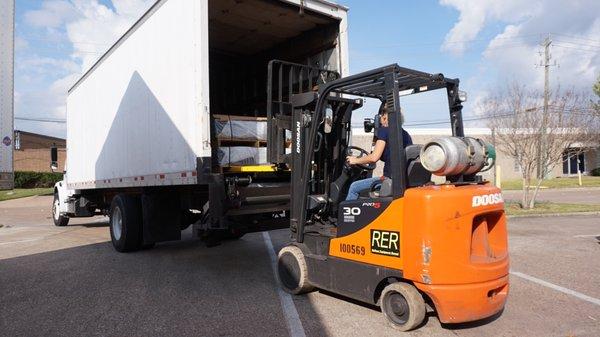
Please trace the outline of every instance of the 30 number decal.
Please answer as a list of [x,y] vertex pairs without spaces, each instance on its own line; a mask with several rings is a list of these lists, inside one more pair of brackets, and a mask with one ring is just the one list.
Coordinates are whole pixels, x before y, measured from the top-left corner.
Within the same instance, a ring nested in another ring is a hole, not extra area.
[[351,216],[349,215],[357,216],[361,214],[361,209],[358,207],[344,207],[343,210],[345,216]]

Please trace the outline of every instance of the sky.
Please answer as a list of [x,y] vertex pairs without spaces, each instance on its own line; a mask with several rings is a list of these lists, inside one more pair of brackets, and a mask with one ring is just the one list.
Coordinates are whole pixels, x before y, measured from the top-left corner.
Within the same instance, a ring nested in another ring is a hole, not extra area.
[[[467,120],[480,114],[477,102],[514,81],[532,88],[543,88],[542,48],[540,44],[548,35],[552,41],[551,50],[550,84],[554,88],[572,89],[591,94],[591,87],[600,72],[600,1],[596,0],[502,0],[425,0],[419,1],[397,0],[341,0],[337,2],[349,7],[349,34],[350,70],[352,74],[392,63],[461,80],[461,89],[469,94],[463,113]],[[65,123],[30,121],[25,119],[42,119],[50,121],[65,120],[65,101],[67,91],[88,67],[150,7],[154,0],[16,0],[15,101],[15,128],[60,137],[66,137]],[[449,127],[439,121],[447,119],[447,101],[442,90],[401,98],[407,127]],[[367,105],[353,120],[357,122],[375,113],[372,103]],[[473,120],[466,125],[475,127],[485,126],[485,120]]]

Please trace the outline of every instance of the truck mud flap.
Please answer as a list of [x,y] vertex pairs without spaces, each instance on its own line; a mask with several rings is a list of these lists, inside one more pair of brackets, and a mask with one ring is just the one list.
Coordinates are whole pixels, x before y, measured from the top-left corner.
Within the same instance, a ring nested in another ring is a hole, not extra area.
[[150,244],[156,242],[179,240],[181,239],[181,230],[180,225],[182,220],[181,203],[178,193],[146,193],[142,195],[143,223],[143,240],[144,244]]

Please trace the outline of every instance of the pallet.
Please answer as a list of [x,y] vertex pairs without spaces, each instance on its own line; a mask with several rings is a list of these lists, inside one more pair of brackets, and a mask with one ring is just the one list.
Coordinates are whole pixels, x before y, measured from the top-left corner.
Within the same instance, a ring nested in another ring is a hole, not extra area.
[[267,122],[267,117],[242,116],[234,115],[213,114],[212,116],[215,121],[225,122],[232,121],[248,121],[263,122]]
[[267,145],[267,141],[265,140],[260,140],[238,139],[232,139],[225,138],[221,139],[217,139],[216,144],[217,147],[241,147],[239,146],[248,147],[266,147]]

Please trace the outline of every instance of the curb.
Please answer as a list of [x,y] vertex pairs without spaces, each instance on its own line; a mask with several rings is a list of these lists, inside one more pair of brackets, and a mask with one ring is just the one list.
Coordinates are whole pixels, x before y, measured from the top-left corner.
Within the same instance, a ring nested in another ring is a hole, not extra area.
[[515,218],[532,218],[553,217],[578,216],[596,215],[600,215],[600,211],[593,211],[589,212],[577,212],[559,213],[555,213],[535,214],[513,215],[508,215],[507,217],[508,219]]
[[[540,191],[563,191],[567,192],[574,191],[596,191],[600,190],[600,186],[584,186],[582,187],[576,187],[554,188],[540,188]],[[522,189],[502,189],[502,191],[511,192],[522,192]]]

